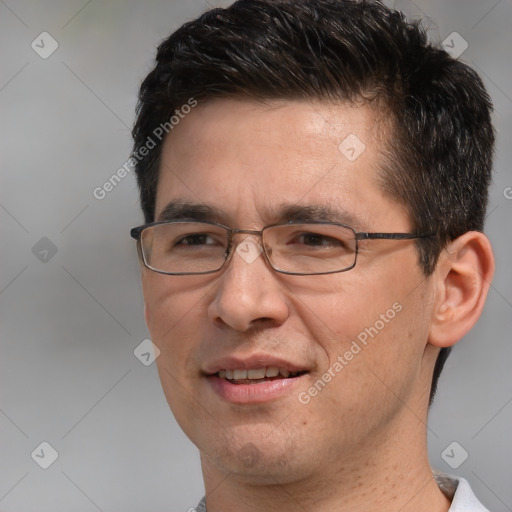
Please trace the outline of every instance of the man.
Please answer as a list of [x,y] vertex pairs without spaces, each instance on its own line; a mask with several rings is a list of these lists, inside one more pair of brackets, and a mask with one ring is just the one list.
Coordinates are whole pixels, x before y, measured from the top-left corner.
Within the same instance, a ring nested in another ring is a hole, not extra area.
[[494,269],[491,247],[482,232],[494,143],[490,101],[476,72],[429,44],[421,28],[377,2],[240,0],[227,9],[215,9],[182,27],[159,46],[156,66],[142,84],[134,137],[134,156],[146,224],[131,231],[138,241],[147,326],[161,354],[156,362],[165,395],[178,423],[200,452],[206,493],[198,508],[209,512],[289,510],[385,511],[484,511],[464,480],[433,473],[428,461],[426,441],[427,412],[449,349],[471,329],[481,313]]

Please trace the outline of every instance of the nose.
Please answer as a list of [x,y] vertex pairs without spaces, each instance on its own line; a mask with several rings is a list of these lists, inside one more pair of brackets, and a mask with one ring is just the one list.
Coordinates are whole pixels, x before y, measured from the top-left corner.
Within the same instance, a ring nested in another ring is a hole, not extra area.
[[247,235],[235,248],[226,268],[220,277],[214,298],[210,304],[208,313],[211,321],[220,327],[229,327],[238,331],[244,332],[257,327],[275,327],[281,325],[289,317],[289,305],[283,285],[264,257],[261,246],[256,238]]

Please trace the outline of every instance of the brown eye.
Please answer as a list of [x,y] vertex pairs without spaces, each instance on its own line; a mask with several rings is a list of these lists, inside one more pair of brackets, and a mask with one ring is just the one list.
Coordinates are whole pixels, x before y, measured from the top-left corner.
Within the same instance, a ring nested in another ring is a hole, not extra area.
[[307,246],[316,247],[339,247],[345,245],[345,244],[342,240],[332,237],[317,233],[303,233],[298,236],[296,243],[303,244]]
[[173,246],[186,245],[196,246],[205,245],[214,245],[217,243],[210,235],[204,234],[194,234],[190,235],[187,235],[180,238]]

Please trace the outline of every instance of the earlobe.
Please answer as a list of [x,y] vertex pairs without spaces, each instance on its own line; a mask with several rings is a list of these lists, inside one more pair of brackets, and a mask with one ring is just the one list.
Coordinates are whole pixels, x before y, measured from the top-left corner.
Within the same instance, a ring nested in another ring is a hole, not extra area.
[[448,244],[441,254],[435,271],[437,282],[436,297],[429,334],[429,343],[438,347],[449,347],[458,342],[476,323],[482,311],[494,272],[494,259],[490,242],[482,232],[471,231],[466,233]]

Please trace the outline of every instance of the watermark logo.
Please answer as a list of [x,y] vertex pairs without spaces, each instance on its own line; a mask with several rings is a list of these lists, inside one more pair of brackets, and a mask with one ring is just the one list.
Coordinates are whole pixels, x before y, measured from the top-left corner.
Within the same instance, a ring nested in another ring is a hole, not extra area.
[[145,339],[135,348],[134,353],[135,357],[145,366],[149,366],[159,357],[160,353],[160,349],[149,339]]
[[453,58],[456,59],[462,55],[466,51],[468,47],[468,42],[457,32],[453,32],[447,36],[445,40],[443,40],[442,45],[443,49]]
[[247,238],[236,247],[236,253],[249,264],[255,261],[260,254],[263,250],[260,244],[256,242],[249,238]]
[[58,453],[49,442],[44,441],[39,444],[33,451],[31,454],[32,459],[43,469],[47,469],[56,461],[58,457]]
[[365,150],[365,144],[361,141],[357,135],[351,133],[339,144],[338,149],[348,160],[352,162],[356,160]]
[[466,461],[469,456],[468,452],[464,448],[464,447],[457,442],[455,440],[445,448],[441,454],[441,458],[453,469],[456,469],[462,465]]
[[47,59],[56,51],[58,47],[58,42],[47,32],[45,31],[40,34],[33,40],[31,44],[31,48],[43,59]]
[[32,253],[43,263],[47,263],[57,252],[57,247],[50,239],[46,237],[42,237],[32,248]]
[[254,444],[249,442],[244,445],[238,452],[237,454],[244,467],[248,468],[252,468],[257,464],[261,457],[261,452]]

